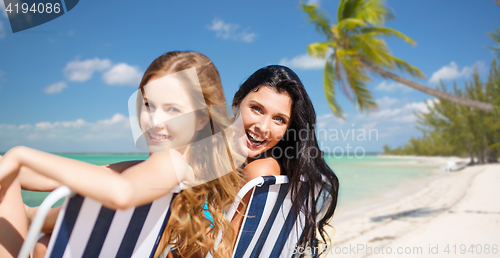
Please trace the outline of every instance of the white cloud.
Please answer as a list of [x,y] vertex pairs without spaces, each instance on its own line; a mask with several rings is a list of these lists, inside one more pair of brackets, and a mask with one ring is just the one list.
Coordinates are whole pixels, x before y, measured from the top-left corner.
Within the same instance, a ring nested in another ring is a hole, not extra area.
[[396,82],[384,80],[385,81],[383,81],[375,87],[375,90],[387,92],[391,92],[392,93],[397,91],[408,92],[412,91],[412,88],[409,87],[398,82]]
[[362,124],[362,126],[364,130],[368,130],[374,128],[375,128],[375,127],[377,124],[377,122],[372,122],[370,123]]
[[80,128],[86,125],[88,125],[89,124],[82,119],[78,119],[74,121],[54,122],[55,123],[46,122],[41,122],[37,123],[33,126],[29,125],[30,124],[21,125],[20,124],[19,129],[24,128],[35,128],[35,130],[51,130],[61,128]]
[[335,128],[350,127],[351,124],[365,128],[381,128],[391,126],[399,126],[403,123],[407,123],[416,121],[416,117],[413,112],[429,112],[426,103],[432,106],[440,101],[437,99],[432,99],[420,102],[407,102],[385,96],[375,101],[380,104],[382,108],[368,113],[360,113],[354,116],[350,116],[350,114],[345,114],[345,120],[341,120],[330,114],[317,116],[318,126],[321,122],[322,128]]
[[405,115],[395,118],[394,121],[402,123],[411,123],[416,122],[417,118],[415,115],[411,114],[409,115]]
[[455,62],[452,61],[449,66],[445,66],[441,68],[437,71],[433,73],[433,74],[429,80],[430,83],[439,83],[440,80],[452,80],[460,78],[467,78],[473,73],[474,69],[474,67],[477,67],[479,71],[484,71],[485,67],[484,63],[479,61],[475,63],[472,67],[465,66],[460,70]]
[[253,42],[257,34],[253,32],[249,32],[248,30],[240,30],[240,25],[225,22],[222,20],[215,18],[212,22],[212,24],[208,26],[208,29],[216,32],[216,37],[228,40],[228,39],[236,41],[241,41],[249,43]]
[[20,125],[17,127],[21,130],[31,128],[33,128],[33,125],[27,124],[22,124],[24,125]]
[[319,5],[321,1],[322,0],[308,0],[307,4],[312,5]]
[[408,104],[404,107],[415,109],[414,110],[419,112],[428,113],[429,111],[426,104],[428,104],[431,108],[434,107],[435,104],[439,103],[439,99],[435,98],[436,99],[429,99],[424,102],[421,102]]
[[[371,113],[368,114],[369,118],[375,119],[379,119],[390,118],[394,117],[399,114],[403,111],[401,108],[397,108],[391,109],[392,108],[387,108],[385,109],[381,109]],[[362,115],[363,117],[365,116],[363,115]],[[366,116],[365,118],[367,118]]]
[[93,131],[98,131],[102,130],[106,128],[112,128],[116,126],[119,126],[123,128],[121,129],[126,129],[130,128],[130,120],[126,117],[121,114],[117,113],[112,117],[108,119],[100,120],[95,123],[91,125]]
[[412,102],[414,103],[409,103],[404,106],[404,109],[412,110],[422,112],[428,112],[428,110],[425,102]]
[[[63,70],[68,81],[84,82],[92,78],[94,72],[104,72],[101,77],[107,85],[125,85],[138,86],[142,77],[142,73],[138,67],[129,65],[125,63],[119,63],[113,66],[111,61],[108,59],[103,59],[96,58],[92,59],[88,59],[83,61],[76,60],[68,63]],[[68,87],[66,82],[62,81],[51,85],[44,89],[44,92],[48,94],[55,94],[60,92]],[[1,70],[0,72],[0,81],[1,79]]]
[[[327,129],[333,125],[338,126],[344,125],[346,120],[339,118],[330,113],[323,115],[318,115],[317,117],[317,121],[316,128],[319,129]],[[349,116],[349,114],[344,114],[344,118],[347,119]]]
[[102,71],[108,69],[111,65],[111,60],[106,59],[93,58],[95,59],[89,59],[84,61],[80,61],[76,60],[68,63],[64,69],[65,74],[67,78],[71,81],[84,82],[90,79],[95,71]]
[[376,103],[377,103],[379,107],[389,107],[399,102],[399,99],[393,98],[387,97],[389,96],[385,96],[379,99],[376,99]]
[[[388,144],[393,147],[398,146],[407,142],[409,138],[421,135],[421,132],[415,128],[417,118],[414,113],[417,112],[428,112],[425,102],[411,102],[394,99],[386,96],[376,100],[379,103],[385,103],[385,107],[368,113],[361,113],[354,115],[345,113],[346,117],[341,123],[338,118],[330,114],[322,115],[318,115],[317,120],[317,135],[319,143],[319,147],[324,151],[344,151],[344,156],[349,149],[352,155],[354,150],[381,151],[384,144]],[[427,100],[429,104],[433,105],[437,99]]]
[[62,92],[62,90],[66,89],[67,87],[67,86],[66,82],[62,81],[62,82],[55,83],[51,85],[44,89],[44,92],[47,94],[56,94]]
[[82,129],[89,130],[95,132],[101,131],[109,129],[119,129],[113,127],[117,126],[122,129],[129,128],[129,119],[121,114],[117,113],[110,118],[109,119],[99,120],[95,122],[87,122],[82,119],[77,119],[73,121],[64,121],[49,123],[51,122],[40,122],[33,125],[27,124],[21,125],[17,128],[22,129],[26,129],[24,128],[32,129],[32,128],[36,131],[47,131],[61,129]]
[[323,69],[325,65],[326,61],[326,59],[320,59],[313,57],[309,56],[307,53],[305,54],[293,57],[292,59],[284,58],[280,61],[280,65],[282,65],[287,66],[291,68],[307,70],[310,69]]
[[432,83],[437,83],[441,80],[451,80],[459,78],[465,75],[468,71],[467,67],[464,67],[461,72],[460,70],[459,72],[458,67],[455,62],[451,62],[449,66],[445,66],[438,70],[438,71],[434,72],[429,81]]
[[121,114],[115,114],[105,119],[94,121],[87,121],[81,118],[68,121],[47,122],[47,121],[37,123],[16,125],[12,124],[0,124],[0,151],[6,151],[12,147],[20,145],[27,146],[45,151],[54,152],[140,152],[135,146],[130,127],[129,119]]
[[432,106],[440,100],[436,99],[430,99],[423,102],[414,102],[405,104],[402,108],[396,109],[400,112],[395,113],[400,115],[391,117],[392,120],[396,122],[403,123],[407,123],[414,122],[418,119],[417,118],[414,113],[414,112],[423,113],[428,113],[429,111],[426,104],[429,104],[431,108]]
[[[0,146],[5,147],[19,145],[30,145],[43,144],[43,146],[56,146],[56,148],[62,146],[93,146],[94,150],[105,143],[108,144],[114,144],[122,146],[127,143],[131,148],[127,151],[135,151],[134,143],[130,129],[129,119],[121,114],[117,113],[110,118],[92,122],[88,122],[82,119],[78,119],[71,121],[43,122],[32,124],[11,125],[5,124],[0,124]],[[76,148],[75,151],[80,151]]]
[[103,74],[102,78],[106,84],[113,85],[123,85],[138,86],[140,82],[142,77],[142,73],[137,66],[131,66],[124,63],[120,63],[113,66],[110,70]]

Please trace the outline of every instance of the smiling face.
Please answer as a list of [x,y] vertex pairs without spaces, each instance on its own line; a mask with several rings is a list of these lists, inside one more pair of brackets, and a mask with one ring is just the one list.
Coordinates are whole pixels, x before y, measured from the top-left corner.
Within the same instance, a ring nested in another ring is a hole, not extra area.
[[284,92],[280,93],[268,86],[260,86],[258,91],[252,91],[244,98],[239,106],[246,134],[246,145],[248,149],[248,157],[254,157],[262,153],[275,146],[284,135],[289,125],[290,121],[292,101],[288,93]]
[[202,129],[204,125],[202,121],[196,117],[195,112],[196,108],[185,83],[176,76],[169,75],[164,77],[156,76],[152,76],[144,87],[143,104],[140,108],[139,119],[140,126],[144,134],[150,152],[159,152],[166,151],[167,148],[177,150],[181,153],[185,152],[188,143],[191,143],[195,137],[198,130]]

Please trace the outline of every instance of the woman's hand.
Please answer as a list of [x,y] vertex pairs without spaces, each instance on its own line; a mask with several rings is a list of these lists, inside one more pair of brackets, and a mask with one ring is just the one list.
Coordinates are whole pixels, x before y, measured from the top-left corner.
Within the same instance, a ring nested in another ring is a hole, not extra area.
[[22,151],[22,147],[15,147],[8,151],[0,160],[0,202],[2,201],[5,194],[7,190],[16,178],[18,173],[21,166],[18,157],[18,151]]

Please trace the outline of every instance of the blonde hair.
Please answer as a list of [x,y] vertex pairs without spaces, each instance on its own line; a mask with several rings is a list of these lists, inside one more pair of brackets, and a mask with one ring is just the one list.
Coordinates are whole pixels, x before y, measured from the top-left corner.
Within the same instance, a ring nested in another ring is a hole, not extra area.
[[[171,213],[168,224],[165,229],[155,255],[156,258],[167,245],[174,245],[178,252],[189,257],[197,253],[209,251],[215,257],[224,257],[223,250],[214,250],[215,238],[219,231],[223,232],[222,244],[230,246],[235,238],[236,233],[230,222],[225,218],[224,210],[232,204],[242,182],[242,178],[234,165],[229,167],[223,165],[224,169],[228,169],[232,172],[206,183],[185,189],[175,197],[171,204]],[[146,71],[141,81],[139,89],[144,92],[144,87],[153,76],[162,76],[195,67],[204,100],[193,97],[194,104],[206,106],[203,113],[211,119],[200,132],[219,132],[228,127],[231,123],[227,115],[222,113],[221,109],[210,108],[214,105],[225,105],[225,99],[218,71],[213,63],[204,54],[188,51],[173,51],[160,56],[152,62]],[[200,148],[187,147],[187,158],[195,174],[203,174],[204,170],[211,169],[215,170],[221,166],[228,155],[232,160],[236,158],[223,141],[217,141]],[[214,221],[210,221],[204,214],[205,204]],[[195,140],[200,140],[206,138],[202,133],[198,133]],[[201,96],[201,94],[190,94],[194,96]],[[193,87],[188,90],[197,90]]]

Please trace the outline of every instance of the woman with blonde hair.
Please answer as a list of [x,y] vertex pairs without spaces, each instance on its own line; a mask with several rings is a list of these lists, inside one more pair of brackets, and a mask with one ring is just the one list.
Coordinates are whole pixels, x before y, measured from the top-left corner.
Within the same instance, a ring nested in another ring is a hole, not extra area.
[[[233,241],[235,233],[230,223],[224,216],[224,211],[233,201],[241,181],[237,170],[239,157],[228,132],[231,122],[224,110],[225,100],[218,71],[210,59],[200,53],[187,51],[176,51],[166,53],[153,61],[146,71],[140,84],[137,101],[138,123],[142,134],[139,140],[146,144],[150,154],[147,160],[123,162],[102,167],[66,158],[24,147],[15,147],[8,151],[0,161],[0,218],[13,226],[11,231],[2,229],[0,233],[0,257],[15,257],[20,247],[19,241],[10,241],[7,234],[17,232],[21,239],[25,237],[27,232],[27,217],[19,191],[21,182],[18,176],[27,173],[38,174],[51,181],[66,185],[79,194],[100,201],[104,206],[114,209],[125,209],[148,203],[168,193],[177,185],[181,185],[183,191],[176,196],[171,205],[171,215],[155,257],[168,245],[184,246],[179,252],[189,256],[202,250],[209,250],[216,257],[223,257],[222,251],[214,250],[214,237],[220,229],[224,234],[223,240],[229,243]],[[210,220],[205,217],[203,210],[207,210],[214,219]]]

